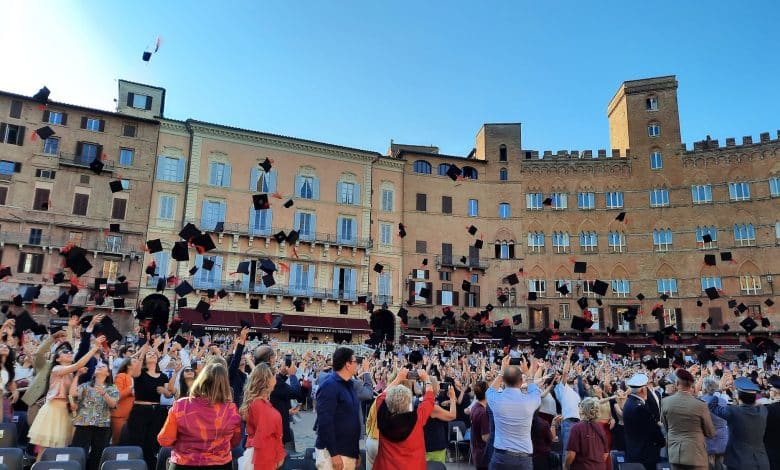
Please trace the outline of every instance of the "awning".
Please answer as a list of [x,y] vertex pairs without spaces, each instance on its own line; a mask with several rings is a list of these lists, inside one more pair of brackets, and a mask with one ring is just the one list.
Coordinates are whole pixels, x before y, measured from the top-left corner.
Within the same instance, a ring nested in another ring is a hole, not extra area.
[[[197,325],[201,325],[208,329],[239,329],[242,320],[250,322],[254,330],[269,330],[273,318],[282,314],[274,312],[232,311],[210,310],[211,316],[208,322],[204,322],[200,313],[193,309],[185,308],[179,310],[179,314],[182,320]],[[282,331],[300,331],[318,333],[371,333],[367,319],[304,315],[284,314],[282,325]]]

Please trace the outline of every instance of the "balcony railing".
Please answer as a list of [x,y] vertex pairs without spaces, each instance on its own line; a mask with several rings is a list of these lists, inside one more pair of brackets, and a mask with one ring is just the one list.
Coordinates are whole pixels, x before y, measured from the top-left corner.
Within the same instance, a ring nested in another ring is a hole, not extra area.
[[0,232],[0,241],[3,243],[27,246],[39,246],[45,248],[51,247],[59,249],[71,242],[87,250],[102,253],[109,253],[121,255],[126,255],[132,252],[140,252],[139,248],[122,241],[118,242],[114,240],[103,238],[99,238],[85,237],[80,240],[76,239],[70,239],[58,236],[43,235],[40,237],[31,237],[29,233],[19,232]]
[[464,268],[485,270],[489,267],[487,262],[477,258],[467,258],[465,263],[461,262],[460,258],[444,255],[436,255],[435,259],[437,266],[457,268]]
[[[90,157],[84,157],[81,155],[60,152],[59,157],[59,161],[60,165],[84,168],[89,168],[94,158]],[[109,172],[114,172],[114,162],[111,160],[103,160],[104,167],[102,171]]]
[[[336,300],[357,301],[358,297],[364,296],[371,298],[372,294],[368,292],[347,291],[321,288],[305,288],[293,286],[277,284],[269,288],[264,286],[261,282],[251,283],[246,283],[241,280],[227,281],[210,281],[198,279],[187,279],[195,289],[203,290],[212,289],[216,291],[223,289],[229,292],[249,294],[256,294],[274,296],[299,297],[319,299]],[[157,277],[147,276],[146,286],[150,288],[156,287],[157,283]]]
[[391,295],[376,295],[374,298],[373,302],[376,306],[380,306],[384,304],[387,304],[388,306],[393,305],[393,296]]
[[[368,249],[373,248],[373,240],[370,238],[363,238],[345,239],[335,234],[318,232],[312,233],[300,233],[299,236],[300,241],[310,243],[318,243]],[[247,236],[265,238],[271,238],[275,234],[281,231],[288,233],[290,229],[289,227],[269,227],[261,228],[251,227],[247,224],[231,223],[223,223],[223,229],[222,233],[232,235]],[[217,233],[214,226],[199,225],[199,221],[189,221],[197,226],[206,232]]]

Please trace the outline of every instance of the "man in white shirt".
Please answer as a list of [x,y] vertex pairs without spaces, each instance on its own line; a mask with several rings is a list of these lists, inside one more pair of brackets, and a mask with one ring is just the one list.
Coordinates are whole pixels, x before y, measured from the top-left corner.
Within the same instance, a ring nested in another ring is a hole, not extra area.
[[568,440],[571,428],[580,421],[579,406],[581,398],[577,390],[575,390],[577,377],[571,369],[571,348],[568,353],[562,374],[562,380],[554,387],[555,395],[561,405],[561,416],[562,414],[561,429],[562,461],[566,460],[566,452]]

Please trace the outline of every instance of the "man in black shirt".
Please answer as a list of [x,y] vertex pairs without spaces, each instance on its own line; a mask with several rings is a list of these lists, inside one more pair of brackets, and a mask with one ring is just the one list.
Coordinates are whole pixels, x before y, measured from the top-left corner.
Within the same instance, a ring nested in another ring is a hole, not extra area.
[[[294,436],[290,425],[291,403],[293,399],[299,402],[303,401],[302,391],[298,377],[296,376],[297,370],[295,363],[288,365],[284,359],[278,368],[279,372],[276,378],[276,384],[270,396],[270,401],[273,407],[280,413],[282,420],[283,438],[283,442],[285,449],[291,452],[295,452],[295,445]],[[306,363],[305,361],[300,364],[301,368],[305,369]],[[299,404],[292,412],[296,413],[300,406]]]

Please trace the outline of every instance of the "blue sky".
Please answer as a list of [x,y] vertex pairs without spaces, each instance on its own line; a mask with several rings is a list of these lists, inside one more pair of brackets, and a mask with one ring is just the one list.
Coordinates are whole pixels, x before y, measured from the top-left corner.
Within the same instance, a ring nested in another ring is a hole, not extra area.
[[[622,81],[660,75],[677,74],[683,140],[689,144],[710,134],[713,138],[738,137],[780,129],[780,74],[778,22],[780,18],[780,2],[672,1],[637,2],[597,1],[264,1],[217,2],[195,1],[9,1],[5,17],[21,19],[0,29],[2,43],[19,47],[5,47],[0,89],[31,95],[44,83],[52,90],[52,99],[112,110],[117,77],[167,88],[166,117],[181,119],[190,118],[384,152],[392,139],[404,143],[438,145],[444,153],[464,155],[474,146],[475,133],[484,122],[523,122],[523,149],[605,149],[609,144],[606,105]],[[148,65],[140,55],[160,35],[164,43]]]

